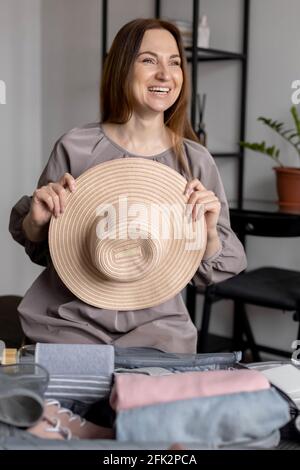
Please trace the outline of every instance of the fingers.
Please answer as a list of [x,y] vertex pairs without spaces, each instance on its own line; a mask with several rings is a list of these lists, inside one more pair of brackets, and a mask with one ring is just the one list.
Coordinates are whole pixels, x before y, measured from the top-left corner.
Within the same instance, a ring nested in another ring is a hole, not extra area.
[[67,173],[66,172],[60,180],[59,179],[59,184],[63,186],[64,188],[68,188],[71,192],[74,192],[76,189],[76,183],[74,178],[71,174]]
[[188,201],[188,204],[194,205],[196,202],[201,203],[211,202],[212,201],[217,200],[219,199],[215,196],[214,192],[205,190],[203,191],[196,191],[192,193]]
[[33,195],[30,213],[31,220],[34,225],[40,227],[44,226],[49,223],[52,215],[57,217],[65,211],[68,190],[74,192],[76,188],[74,179],[70,174],[66,173],[60,180],[59,182],[51,182],[48,184],[37,189],[36,190]]
[[48,188],[48,192],[52,198],[52,199],[54,206],[54,215],[57,217],[64,212],[66,203],[66,191],[62,185],[58,183],[49,183]]
[[33,203],[39,204],[43,204],[48,210],[52,214],[57,217],[64,212],[66,201],[66,190],[58,183],[49,183],[49,184],[38,189],[34,192],[33,199]]
[[[188,220],[191,216],[193,220],[197,220],[200,216],[200,215],[209,211],[219,213],[220,211],[220,204],[219,200],[214,193],[214,192],[206,190],[202,184],[203,190],[195,190],[188,199],[186,213]],[[201,187],[196,182],[194,187]]]
[[197,203],[194,207],[192,211],[192,216],[193,220],[198,220],[203,213],[211,212],[211,213],[215,212],[215,213],[219,214],[221,205],[219,201],[216,197],[216,200],[210,202],[199,204]]
[[33,205],[36,204],[41,204],[45,205],[49,212],[53,213],[54,211],[54,202],[51,196],[48,192],[47,190],[47,186],[43,186],[42,188],[36,189],[33,195]]
[[68,189],[73,193],[76,189],[76,185],[75,180],[71,174],[65,173],[59,181],[55,183],[51,182],[47,185],[40,188],[36,190],[33,196],[34,202],[42,204],[47,208],[50,213],[57,217],[64,212],[66,204],[66,198],[67,194],[66,190]]
[[184,194],[189,197],[192,193],[194,191],[202,191],[207,189],[203,186],[203,184],[199,181],[200,180],[195,178],[187,183]]

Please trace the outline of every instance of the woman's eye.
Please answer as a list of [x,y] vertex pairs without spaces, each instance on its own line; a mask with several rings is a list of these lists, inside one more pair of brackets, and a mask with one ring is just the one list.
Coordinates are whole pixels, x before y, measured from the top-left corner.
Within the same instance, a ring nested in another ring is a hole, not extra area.
[[145,63],[149,63],[154,64],[155,63],[154,59],[150,58],[147,58],[143,59],[144,64]]
[[[144,58],[142,61],[142,62],[147,64],[151,64],[155,65],[156,64],[156,60],[153,58]],[[180,67],[181,65],[180,61],[176,60],[171,62],[170,63],[171,66],[175,66]]]

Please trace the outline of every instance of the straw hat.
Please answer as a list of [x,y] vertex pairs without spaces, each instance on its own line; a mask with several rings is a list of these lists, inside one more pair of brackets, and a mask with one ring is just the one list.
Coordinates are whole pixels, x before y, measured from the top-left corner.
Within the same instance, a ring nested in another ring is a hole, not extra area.
[[187,198],[184,194],[187,181],[178,172],[163,164],[144,158],[123,158],[105,162],[90,169],[76,179],[76,192],[68,194],[65,212],[58,218],[52,217],[49,230],[49,247],[54,266],[62,281],[78,298],[91,305],[107,309],[134,310],[158,305],[173,297],[184,288],[191,279],[199,266],[205,250],[206,242],[206,227],[203,213],[196,222],[188,221],[185,214]]

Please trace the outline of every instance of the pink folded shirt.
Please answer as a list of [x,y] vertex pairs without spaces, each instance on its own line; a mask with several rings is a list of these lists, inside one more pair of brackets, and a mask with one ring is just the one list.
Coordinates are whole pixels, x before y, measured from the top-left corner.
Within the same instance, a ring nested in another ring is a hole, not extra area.
[[268,389],[270,385],[267,379],[261,372],[253,370],[222,370],[220,371],[188,372],[163,376],[152,376],[130,373],[115,374],[115,382],[110,397],[110,403],[113,409],[117,411],[159,403],[163,403],[192,398],[222,395],[233,393],[258,391],[259,390]]

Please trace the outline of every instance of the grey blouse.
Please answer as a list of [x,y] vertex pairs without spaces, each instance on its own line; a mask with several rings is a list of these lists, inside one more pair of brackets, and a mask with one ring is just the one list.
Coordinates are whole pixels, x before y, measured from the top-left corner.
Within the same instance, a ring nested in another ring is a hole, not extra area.
[[[162,304],[150,308],[132,311],[116,311],[97,308],[86,304],[74,296],[62,283],[53,266],[49,255],[48,242],[33,243],[27,239],[22,229],[22,222],[30,207],[31,197],[23,196],[12,209],[9,229],[14,239],[25,247],[26,252],[33,262],[46,267],[27,292],[19,306],[19,311],[24,332],[32,341],[63,343],[99,343],[114,344],[121,347],[140,346],[157,348],[164,351],[191,353],[196,351],[197,333],[180,294]],[[218,230],[221,242],[221,248],[215,255],[202,261],[192,281],[197,285],[205,285],[223,280],[242,271],[246,266],[246,259],[242,245],[230,228],[228,207],[221,179],[213,159],[207,150],[198,143],[185,139],[184,148],[191,167],[193,177],[199,178],[205,187],[215,192],[221,203],[221,211],[218,223]],[[110,139],[103,131],[100,123],[92,123],[79,128],[75,128],[63,135],[56,143],[46,166],[38,182],[38,187],[45,185],[52,181],[58,181],[66,171],[76,178],[87,169],[102,162],[119,158],[132,158],[139,156],[128,152]],[[160,162],[181,172],[171,148],[161,153],[147,158]]]

